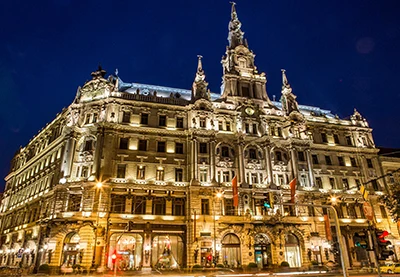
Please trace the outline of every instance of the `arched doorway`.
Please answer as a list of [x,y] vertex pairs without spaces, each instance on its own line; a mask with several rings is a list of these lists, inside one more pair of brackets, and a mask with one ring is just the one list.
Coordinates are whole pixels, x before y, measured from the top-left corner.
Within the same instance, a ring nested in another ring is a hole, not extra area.
[[255,251],[255,258],[258,268],[265,268],[272,264],[272,263],[271,242],[268,236],[264,234],[256,234],[255,239],[254,245]]
[[228,267],[235,268],[240,267],[241,265],[240,243],[239,237],[234,234],[228,234],[224,236],[224,237],[221,244],[222,244],[222,256],[223,264]]
[[113,234],[110,238],[110,246],[107,264],[109,268],[113,268],[112,259],[112,254],[117,253],[120,258],[118,260],[118,265],[117,265],[120,270],[133,270],[138,269],[142,267],[143,240],[143,237],[139,234]]
[[81,264],[83,251],[80,246],[80,236],[76,233],[72,232],[74,233],[69,233],[65,238],[64,243],[62,259],[63,257],[62,266],[63,267],[69,268],[76,264]]
[[153,237],[152,245],[151,262],[152,266],[161,269],[171,269],[180,268],[183,262],[184,245],[183,241],[181,237],[176,235],[164,235],[160,236]]
[[286,234],[285,239],[285,258],[287,262],[288,262],[290,267],[300,267],[301,265],[301,253],[298,238],[293,234]]

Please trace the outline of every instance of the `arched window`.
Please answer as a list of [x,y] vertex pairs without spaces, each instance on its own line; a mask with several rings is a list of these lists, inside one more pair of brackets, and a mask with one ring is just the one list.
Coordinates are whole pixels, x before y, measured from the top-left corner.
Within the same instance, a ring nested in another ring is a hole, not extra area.
[[233,234],[229,234],[225,235],[222,241],[222,254],[223,264],[228,267],[235,268],[241,267],[241,260],[240,245],[240,241],[237,235]]
[[287,234],[285,237],[285,258],[288,263],[289,263],[290,267],[300,267],[301,265],[301,255],[298,238],[293,234]]

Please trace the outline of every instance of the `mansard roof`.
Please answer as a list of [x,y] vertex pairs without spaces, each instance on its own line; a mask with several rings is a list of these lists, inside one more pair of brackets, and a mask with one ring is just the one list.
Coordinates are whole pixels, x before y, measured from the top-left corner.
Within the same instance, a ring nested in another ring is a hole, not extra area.
[[[135,83],[125,83],[120,80],[119,86],[121,91],[134,94],[139,90],[141,95],[147,95],[151,94],[155,91],[157,92],[157,96],[166,97],[170,97],[171,93],[175,95],[175,94],[179,94],[181,98],[190,101],[191,97],[191,90],[154,85]],[[331,118],[335,117],[330,110],[327,110],[316,107],[304,105],[299,105],[300,112],[305,115],[324,116]],[[214,101],[220,98],[221,94],[210,92],[211,100]],[[273,104],[280,109],[282,109],[282,104],[277,101],[272,101]]]

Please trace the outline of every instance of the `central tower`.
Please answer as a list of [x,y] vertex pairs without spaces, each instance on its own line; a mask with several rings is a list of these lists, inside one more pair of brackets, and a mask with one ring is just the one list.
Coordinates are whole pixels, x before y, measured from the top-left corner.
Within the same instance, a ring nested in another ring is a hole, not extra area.
[[234,97],[237,101],[241,102],[241,100],[246,101],[249,99],[257,99],[264,102],[266,106],[273,106],[266,92],[266,83],[267,81],[265,73],[258,73],[257,68],[254,63],[255,54],[249,49],[247,41],[244,37],[244,33],[241,29],[241,23],[238,18],[234,2],[232,2],[231,18],[229,25],[228,45],[225,54],[222,59],[223,71],[222,98],[227,99]]

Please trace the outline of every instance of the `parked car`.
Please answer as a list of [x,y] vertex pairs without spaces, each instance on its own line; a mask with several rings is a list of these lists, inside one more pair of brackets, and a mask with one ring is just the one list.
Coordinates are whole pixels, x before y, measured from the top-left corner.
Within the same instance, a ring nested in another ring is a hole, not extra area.
[[390,263],[386,263],[386,264],[380,267],[381,272],[384,273],[400,273],[400,264]]

